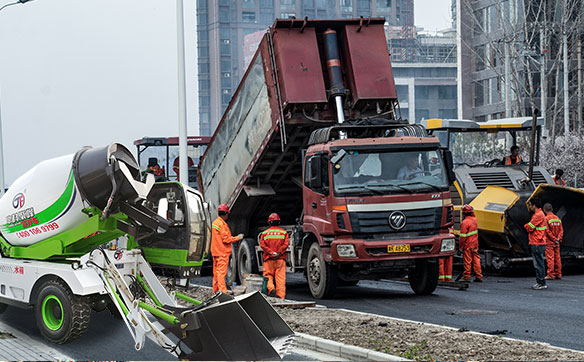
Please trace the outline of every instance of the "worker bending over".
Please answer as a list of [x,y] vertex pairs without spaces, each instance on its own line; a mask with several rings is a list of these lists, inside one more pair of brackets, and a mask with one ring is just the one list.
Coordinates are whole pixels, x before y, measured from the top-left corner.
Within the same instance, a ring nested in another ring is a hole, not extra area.
[[289,237],[287,232],[278,226],[280,223],[280,216],[276,213],[271,213],[268,218],[269,228],[262,232],[260,238],[260,245],[263,251],[263,276],[268,279],[267,283],[268,295],[284,299],[286,290],[285,286],[286,280],[286,251],[289,245]]
[[474,282],[482,282],[483,274],[482,276],[481,262],[478,250],[479,246],[478,237],[478,231],[477,220],[472,205],[465,204],[462,209],[464,219],[461,224],[460,235],[460,248],[463,254],[463,262],[464,268],[463,275],[463,279],[468,282],[471,277],[471,270],[473,270],[475,274]]
[[218,216],[212,224],[212,231],[211,252],[213,259],[213,292],[221,291],[227,294],[225,279],[229,262],[229,258],[232,252],[232,248],[231,244],[243,238],[243,233],[233,237],[229,228],[226,222],[229,216],[230,211],[228,206],[225,203],[218,206]]
[[547,222],[544,214],[540,207],[542,207],[538,198],[533,198],[529,201],[528,206],[533,215],[529,223],[525,224],[524,226],[528,233],[530,247],[534,266],[536,273],[536,284],[532,286],[532,289],[537,290],[547,289],[545,278],[545,266],[544,262],[545,258]]
[[553,212],[553,206],[549,203],[545,203],[543,209],[547,223],[546,236],[546,247],[545,252],[547,268],[547,274],[545,278],[546,280],[555,279],[561,279],[562,275],[561,268],[560,245],[563,237],[563,230],[562,221]]

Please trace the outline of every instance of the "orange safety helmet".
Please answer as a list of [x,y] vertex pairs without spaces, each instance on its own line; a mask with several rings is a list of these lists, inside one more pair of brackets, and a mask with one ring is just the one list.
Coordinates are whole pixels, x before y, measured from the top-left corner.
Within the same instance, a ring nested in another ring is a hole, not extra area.
[[217,209],[219,212],[223,212],[230,213],[229,207],[225,204],[220,204]]
[[268,218],[268,223],[272,222],[273,221],[280,221],[280,218],[278,214],[276,213],[271,213]]
[[471,205],[467,204],[465,204],[462,209],[462,212],[465,213],[472,213],[474,209],[473,208]]

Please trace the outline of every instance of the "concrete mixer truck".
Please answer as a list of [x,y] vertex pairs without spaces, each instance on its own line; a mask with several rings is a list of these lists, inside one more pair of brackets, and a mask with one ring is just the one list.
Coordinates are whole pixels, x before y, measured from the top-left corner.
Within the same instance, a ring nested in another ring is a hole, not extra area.
[[[82,335],[88,327],[91,311],[110,310],[124,321],[133,337],[136,350],[142,349],[146,336],[180,359],[232,360],[237,359],[255,360],[281,357],[286,351],[293,332],[258,292],[234,298],[220,293],[205,301],[198,301],[176,290],[169,294],[154,274],[142,249],[155,250],[185,249],[194,265],[201,264],[209,244],[209,216],[200,193],[177,182],[155,183],[151,174],[141,183],[139,166],[128,149],[116,143],[104,147],[83,149],[74,154],[43,161],[16,180],[0,200],[0,311],[4,311],[8,305],[33,309],[41,335],[53,343],[65,343]],[[157,264],[164,263],[164,258],[155,253],[151,253]],[[178,298],[188,303],[190,307],[179,306]],[[105,248],[104,244],[115,240],[116,245]]]

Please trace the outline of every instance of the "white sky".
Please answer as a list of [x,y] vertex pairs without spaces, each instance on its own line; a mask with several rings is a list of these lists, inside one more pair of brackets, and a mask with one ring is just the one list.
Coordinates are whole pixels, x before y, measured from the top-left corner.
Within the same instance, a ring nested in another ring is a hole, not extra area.
[[[116,141],[123,143],[135,153],[133,141],[146,136],[176,136],[178,132],[177,108],[176,14],[175,1],[147,0],[38,0],[9,7],[0,12],[0,90],[5,176],[7,185],[42,160],[75,152],[85,145],[100,146]],[[190,136],[198,134],[196,83],[196,59],[195,0],[185,0],[185,11],[188,120]],[[449,27],[450,0],[415,0],[415,24],[423,26],[427,31]],[[0,6],[13,1],[0,0]]]
[[451,0],[414,0],[414,16],[415,18],[414,22],[416,26],[422,26],[425,30],[430,31],[442,30],[451,27]]

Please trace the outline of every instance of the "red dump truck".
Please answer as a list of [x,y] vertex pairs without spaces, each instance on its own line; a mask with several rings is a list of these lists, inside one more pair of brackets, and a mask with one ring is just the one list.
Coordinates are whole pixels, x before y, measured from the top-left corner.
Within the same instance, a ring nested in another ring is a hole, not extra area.
[[452,160],[447,151],[441,151],[438,139],[428,136],[424,128],[401,120],[382,18],[367,19],[319,20],[278,19],[262,38],[257,51],[218,126],[199,165],[199,186],[213,211],[221,203],[227,203],[231,209],[229,224],[233,234],[243,233],[247,237],[234,246],[228,277],[229,283],[246,273],[262,271],[262,260],[257,235],[266,228],[268,214],[277,211],[291,236],[287,265],[289,272],[304,272],[314,298],[332,297],[338,285],[356,284],[359,280],[407,277],[412,288],[418,294],[431,294],[438,284],[438,259],[454,254],[455,239],[447,230],[454,223],[448,181],[453,179]]

